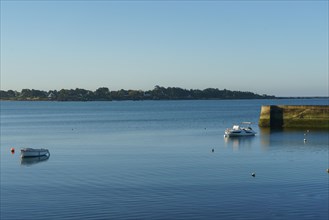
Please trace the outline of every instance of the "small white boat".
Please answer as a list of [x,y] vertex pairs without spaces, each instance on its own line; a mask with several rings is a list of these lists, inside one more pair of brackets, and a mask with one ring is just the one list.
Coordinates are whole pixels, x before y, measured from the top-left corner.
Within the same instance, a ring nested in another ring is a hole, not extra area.
[[24,148],[22,149],[21,150],[21,155],[22,159],[24,157],[35,157],[48,156],[49,158],[50,154],[48,149],[41,148],[41,149],[25,148]]
[[238,125],[232,125],[234,126],[230,129],[228,128],[225,130],[224,137],[231,137],[248,136],[253,136],[257,133],[251,128],[251,122],[244,122],[241,124],[246,124],[249,126],[245,127]]

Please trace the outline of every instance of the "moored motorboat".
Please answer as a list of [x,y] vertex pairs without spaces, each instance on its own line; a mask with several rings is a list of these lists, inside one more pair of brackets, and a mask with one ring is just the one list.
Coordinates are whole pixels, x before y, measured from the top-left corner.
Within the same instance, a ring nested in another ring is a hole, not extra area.
[[241,124],[246,124],[249,126],[245,127],[238,125],[232,125],[234,126],[230,129],[228,128],[225,130],[224,137],[231,137],[248,136],[253,136],[257,133],[251,128],[251,122],[244,122]]
[[50,154],[48,149],[41,148],[41,149],[25,148],[24,148],[22,149],[21,150],[21,155],[22,159],[24,157],[35,157],[48,156],[49,158]]

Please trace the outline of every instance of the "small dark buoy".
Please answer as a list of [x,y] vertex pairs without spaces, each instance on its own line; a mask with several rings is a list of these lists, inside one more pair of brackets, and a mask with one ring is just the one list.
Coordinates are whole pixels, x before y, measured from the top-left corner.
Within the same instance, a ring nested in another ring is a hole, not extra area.
[[255,177],[255,173],[252,173],[251,176]]
[[10,150],[13,155],[15,152],[15,148],[12,147]]
[[212,152],[214,152],[214,149],[212,149]]
[[328,174],[329,173],[329,169],[327,169]]
[[304,138],[304,142],[307,142],[307,140],[308,139]]

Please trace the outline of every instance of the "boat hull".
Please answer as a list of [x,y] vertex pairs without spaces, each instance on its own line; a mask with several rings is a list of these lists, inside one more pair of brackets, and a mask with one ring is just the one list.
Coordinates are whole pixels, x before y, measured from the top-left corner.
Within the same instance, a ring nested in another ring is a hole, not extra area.
[[40,148],[42,149],[23,148],[25,149],[21,149],[21,155],[22,159],[24,157],[34,157],[49,156],[50,154],[48,150],[46,149]]
[[255,136],[255,133],[241,133],[243,132],[239,133],[232,133],[228,132],[223,135],[226,137],[236,137],[251,136]]
[[31,157],[21,157],[21,165],[28,166],[29,166],[42,162],[46,162],[49,158],[48,154],[43,156]]

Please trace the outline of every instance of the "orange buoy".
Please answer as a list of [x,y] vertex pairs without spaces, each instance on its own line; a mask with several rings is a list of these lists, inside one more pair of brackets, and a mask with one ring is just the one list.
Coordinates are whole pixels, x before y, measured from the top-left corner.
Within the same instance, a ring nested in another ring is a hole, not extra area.
[[12,147],[10,150],[13,155],[15,152],[15,148]]

